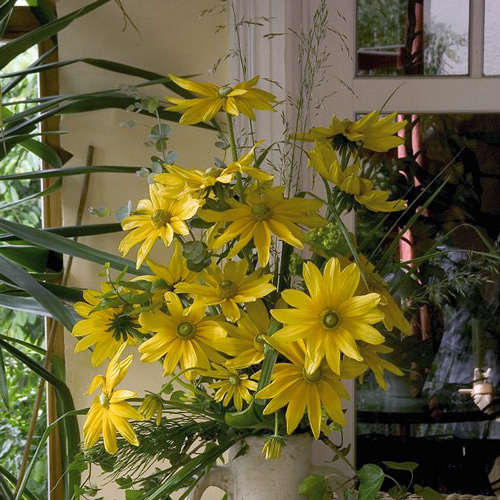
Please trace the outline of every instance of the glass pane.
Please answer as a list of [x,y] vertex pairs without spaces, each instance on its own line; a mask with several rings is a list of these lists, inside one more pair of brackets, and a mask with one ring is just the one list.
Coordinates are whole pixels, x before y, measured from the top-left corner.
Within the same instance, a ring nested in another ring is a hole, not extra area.
[[415,0],[357,0],[357,76],[428,75],[464,75],[468,73],[469,5],[469,0],[427,0],[423,2]]
[[500,32],[498,29],[498,20],[500,17],[500,2],[497,0],[486,0],[485,4],[484,49],[484,75],[500,75]]
[[[408,222],[410,215],[398,221],[398,215],[380,216],[381,226],[374,236],[373,216],[359,212],[356,235],[363,251],[387,280],[392,292],[405,297],[403,305],[407,319],[411,321],[411,334],[405,337],[395,329],[385,334],[394,350],[385,357],[403,370],[404,376],[395,376],[385,370],[386,391],[381,390],[374,376],[367,376],[357,389],[357,465],[387,461],[414,461],[420,464],[415,471],[414,483],[432,487],[444,493],[493,494],[487,476],[500,452],[500,423],[492,418],[500,409],[497,390],[500,384],[500,333],[499,280],[493,260],[481,253],[487,248],[485,241],[494,248],[500,235],[500,115],[479,115],[411,115],[405,117],[410,123],[405,132],[405,144],[398,153],[401,158],[385,158],[380,155],[364,159],[364,168],[379,185],[388,186],[397,198],[406,197],[416,210],[435,195],[423,214],[405,235],[390,263],[385,252],[388,242],[380,248],[376,245],[381,235],[393,228],[393,235]],[[467,390],[482,376],[476,368],[481,368],[484,379],[492,388],[483,387],[492,414],[480,410]],[[405,485],[410,481],[409,472],[387,471]]]

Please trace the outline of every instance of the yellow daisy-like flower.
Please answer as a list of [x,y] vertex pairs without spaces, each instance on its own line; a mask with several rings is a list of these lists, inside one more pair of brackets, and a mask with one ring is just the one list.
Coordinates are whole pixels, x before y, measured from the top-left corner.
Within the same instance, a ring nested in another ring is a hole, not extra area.
[[339,374],[341,352],[348,357],[359,361],[363,359],[355,342],[361,340],[370,344],[381,344],[385,339],[372,325],[383,320],[383,313],[379,310],[380,294],[372,293],[358,296],[354,295],[358,287],[360,276],[359,268],[353,263],[341,270],[339,261],[333,257],[326,263],[323,275],[311,261],[303,265],[303,277],[310,295],[298,290],[285,290],[282,294],[283,300],[296,309],[276,309],[270,311],[274,318],[285,325],[267,340],[271,344],[296,341],[304,338],[312,371],[325,359],[334,373]]
[[[384,371],[386,370],[401,377],[404,373],[395,365],[387,360],[379,356],[379,354],[387,354],[393,351],[390,347],[383,345],[372,345],[361,343],[360,342],[359,349],[364,361],[373,372],[378,384],[383,390],[387,390],[387,384],[384,378]],[[360,375],[360,382],[363,382],[363,375]]]
[[388,200],[390,193],[386,191],[374,189],[373,182],[358,175],[359,164],[357,163],[348,167],[343,171],[340,165],[334,149],[328,144],[324,142],[318,142],[312,150],[308,152],[309,160],[309,165],[321,175],[325,179],[336,185],[340,190],[345,192],[354,196],[355,200],[370,210],[376,212],[390,212],[402,210],[406,208],[406,201],[402,200]]
[[193,125],[197,123],[211,120],[221,109],[230,114],[236,116],[242,113],[251,119],[255,120],[254,110],[273,110],[272,104],[277,100],[274,95],[263,90],[252,88],[258,83],[259,75],[248,81],[239,83],[233,87],[228,85],[220,87],[211,83],[200,83],[177,77],[169,74],[170,79],[179,86],[203,96],[199,98],[189,99],[174,97],[166,97],[167,101],[173,104],[168,110],[183,113],[180,123]]
[[139,351],[142,355],[140,360],[144,362],[155,362],[163,357],[164,376],[172,374],[178,365],[186,371],[185,376],[188,380],[195,379],[198,370],[210,370],[210,361],[222,362],[226,360],[212,346],[216,340],[226,335],[225,331],[218,323],[209,317],[205,317],[204,311],[200,309],[184,309],[178,296],[174,293],[169,292],[164,295],[168,306],[169,315],[157,310],[140,313],[139,320],[144,330],[155,333],[152,337],[139,346]]
[[238,370],[221,365],[214,364],[214,369],[204,373],[204,375],[219,380],[219,381],[209,384],[208,388],[217,390],[214,396],[215,402],[221,402],[226,407],[232,400],[236,409],[239,411],[243,408],[243,401],[250,403],[252,399],[250,391],[254,392],[258,386],[257,382],[249,379],[248,374],[238,372]]
[[301,198],[283,199],[284,186],[280,186],[264,190],[261,194],[258,190],[252,190],[248,195],[244,204],[233,199],[228,201],[232,208],[223,211],[207,210],[201,210],[199,216],[204,220],[210,222],[231,222],[222,235],[213,241],[213,247],[216,249],[229,242],[238,238],[228,255],[229,259],[235,256],[253,239],[258,255],[259,266],[265,266],[269,262],[270,254],[271,238],[273,234],[295,247],[302,249],[303,245],[304,234],[298,225],[304,225],[310,227],[320,227],[325,223],[324,219],[316,213],[323,203],[318,200],[308,200]]
[[340,376],[335,374],[329,367],[327,363],[323,362],[312,370],[308,362],[304,344],[300,341],[296,343],[282,343],[276,344],[277,350],[288,359],[291,363],[277,363],[274,368],[270,384],[256,394],[257,399],[272,399],[263,410],[263,414],[272,414],[287,404],[286,415],[287,433],[292,434],[299,424],[306,411],[311,429],[314,436],[318,440],[321,430],[323,406],[330,419],[341,425],[345,425],[345,418],[342,408],[341,398],[349,399],[349,395],[341,381],[341,377],[344,379],[357,377],[366,369],[366,365],[350,360],[341,361]]
[[102,291],[94,290],[87,290],[83,292],[84,301],[76,302],[73,307],[77,313],[84,318],[76,323],[71,333],[76,337],[84,337],[75,345],[75,352],[81,352],[94,345],[91,357],[92,366],[99,366],[108,358],[113,358],[124,341],[130,345],[136,345],[136,335],[140,326],[135,316],[129,314],[133,311],[128,306],[110,307],[95,310],[101,303],[104,295],[111,291],[111,287],[106,283],[102,283]]
[[357,293],[361,293],[375,292],[379,294],[381,298],[379,305],[380,310],[384,313],[384,324],[389,331],[391,331],[396,328],[406,335],[410,335],[410,324],[404,315],[399,304],[397,304],[390,292],[386,281],[375,271],[375,267],[362,255],[360,255],[361,266],[367,280],[368,288],[364,282],[360,281]]
[[143,416],[125,401],[138,395],[134,392],[121,389],[115,390],[116,386],[123,380],[134,356],[129,355],[123,361],[118,361],[126,346],[124,342],[109,363],[105,376],[99,375],[94,378],[89,387],[87,394],[92,394],[102,385],[102,390],[100,395],[95,398],[88,413],[83,429],[85,450],[94,445],[102,434],[105,449],[110,455],[117,452],[116,430],[129,442],[135,446],[139,445],[135,432],[127,419],[143,420]]
[[373,111],[364,116],[356,122],[349,120],[340,120],[334,114],[329,128],[319,127],[312,127],[307,134],[297,134],[296,138],[305,141],[334,141],[338,137],[344,138],[349,142],[366,149],[378,152],[385,152],[404,143],[404,139],[396,135],[398,131],[402,130],[406,125],[406,121],[393,122],[398,113],[394,112],[380,119],[379,111]]
[[154,275],[146,275],[137,277],[136,279],[148,281],[154,283],[153,294],[153,303],[163,303],[164,294],[169,291],[173,291],[176,284],[181,282],[194,283],[197,281],[197,274],[187,268],[186,260],[182,255],[182,248],[179,242],[175,239],[174,244],[174,251],[169,261],[167,266],[161,265],[148,258],[146,262],[151,270],[153,271]]
[[160,395],[151,393],[145,396],[138,411],[143,415],[145,419],[149,419],[156,415],[156,425],[160,425],[162,419],[163,407],[163,401]]
[[171,244],[175,233],[182,235],[190,234],[185,220],[189,219],[195,215],[200,205],[200,201],[190,197],[173,198],[167,196],[162,186],[158,184],[152,184],[149,189],[150,199],[144,199],[139,201],[136,212],[125,218],[122,222],[122,227],[125,231],[133,230],[122,239],[118,249],[125,256],[135,244],[142,243],[137,253],[137,269],[141,266],[157,239],[160,238],[167,247]]
[[242,369],[260,363],[264,358],[264,348],[270,321],[269,315],[266,307],[261,299],[246,305],[247,312],[242,312],[240,319],[236,325],[225,323],[224,327],[229,336],[221,339],[217,343],[217,349],[234,357],[226,362],[226,367]]
[[236,161],[229,164],[226,168],[212,167],[205,171],[193,169],[188,169],[174,165],[166,165],[168,173],[161,173],[154,176],[154,180],[163,185],[169,194],[174,197],[186,194],[196,197],[203,195],[206,191],[217,183],[227,184],[233,181],[235,172],[243,173],[261,182],[272,180],[273,176],[257,168],[251,166],[255,161],[255,146],[247,153]]
[[248,267],[247,261],[241,261],[227,261],[222,271],[214,264],[203,270],[199,275],[204,284],[197,284],[179,283],[176,287],[176,292],[192,294],[196,299],[191,309],[203,309],[208,305],[220,305],[223,313],[230,321],[237,321],[240,317],[240,311],[238,304],[252,302],[267,295],[276,289],[270,282],[273,274],[263,274],[261,269],[247,275]]

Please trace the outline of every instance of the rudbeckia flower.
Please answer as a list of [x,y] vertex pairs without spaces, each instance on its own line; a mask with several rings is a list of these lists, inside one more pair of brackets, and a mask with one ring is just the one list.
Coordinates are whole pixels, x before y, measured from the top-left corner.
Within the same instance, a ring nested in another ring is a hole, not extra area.
[[186,261],[182,255],[182,248],[179,242],[175,239],[174,244],[174,252],[170,258],[167,266],[161,265],[150,259],[146,259],[146,263],[155,275],[145,275],[135,278],[138,280],[143,280],[155,283],[153,291],[153,303],[163,303],[164,294],[169,291],[173,291],[176,284],[182,282],[193,283],[197,281],[197,274],[188,269]]
[[175,97],[166,97],[167,101],[174,105],[168,108],[169,111],[184,112],[179,122],[190,125],[211,120],[221,109],[230,114],[236,116],[242,113],[250,119],[255,120],[254,110],[273,110],[272,104],[277,100],[274,95],[263,90],[252,88],[258,83],[259,75],[248,81],[239,83],[233,87],[228,85],[220,87],[211,83],[200,83],[177,77],[169,74],[170,79],[179,86],[202,96],[198,98],[190,99]]
[[385,339],[372,325],[383,320],[383,313],[379,310],[380,294],[372,293],[358,296],[354,295],[357,289],[360,278],[359,268],[353,263],[341,270],[339,261],[333,257],[326,263],[323,275],[311,261],[303,265],[303,278],[310,295],[298,290],[286,290],[281,294],[284,301],[296,309],[279,309],[271,310],[272,317],[286,325],[267,340],[270,344],[296,341],[304,338],[310,363],[310,370],[314,370],[324,358],[333,372],[339,375],[341,351],[345,356],[359,361],[363,360],[355,341],[361,340],[370,344],[381,344]]
[[94,378],[89,387],[87,394],[92,394],[100,387],[102,387],[101,394],[94,399],[86,418],[83,429],[85,450],[94,445],[102,434],[105,449],[110,455],[117,452],[116,430],[130,443],[135,446],[140,445],[135,432],[127,419],[143,420],[143,416],[125,401],[138,395],[134,392],[115,388],[124,378],[133,359],[131,354],[121,361],[118,361],[126,346],[124,342],[109,363],[105,376],[99,375]]
[[403,313],[400,306],[396,302],[388,289],[388,283],[375,271],[375,267],[362,255],[360,255],[361,266],[367,281],[368,286],[362,281],[360,281],[357,293],[363,293],[374,292],[379,294],[381,298],[379,305],[380,310],[384,313],[384,318],[383,322],[386,328],[390,331],[396,328],[406,335],[410,335],[410,325]]
[[275,345],[278,351],[288,359],[291,363],[276,363],[271,378],[271,383],[256,394],[257,398],[271,400],[263,410],[264,415],[273,413],[287,405],[286,415],[287,433],[292,434],[299,424],[306,411],[313,435],[317,440],[320,434],[322,421],[322,407],[333,421],[341,425],[345,425],[345,418],[342,408],[341,398],[349,399],[349,395],[342,383],[341,379],[355,378],[366,369],[366,365],[350,360],[343,360],[340,366],[340,376],[334,373],[325,361],[311,370],[311,366],[308,364],[306,350],[302,341],[295,343],[280,343]]
[[243,368],[260,363],[264,358],[264,353],[265,339],[269,329],[270,319],[265,305],[260,299],[254,302],[246,304],[246,308],[247,312],[241,312],[241,317],[236,325],[226,323],[223,325],[229,336],[219,340],[216,345],[217,349],[233,357],[226,362],[226,366],[233,368]]
[[[363,356],[363,360],[373,372],[378,384],[383,390],[387,390],[387,384],[384,378],[384,371],[386,370],[401,377],[404,373],[395,365],[382,357],[378,354],[387,354],[393,351],[390,347],[383,345],[372,345],[360,343],[359,348],[360,352]],[[363,382],[363,375],[360,375],[360,382]]]
[[199,273],[200,278],[204,284],[197,284],[179,283],[176,287],[176,293],[187,293],[193,295],[195,300],[191,308],[196,309],[203,309],[209,305],[220,305],[223,313],[230,321],[237,321],[240,317],[240,311],[238,304],[252,302],[267,295],[276,289],[269,282],[273,274],[263,274],[260,269],[247,275],[248,267],[248,261],[241,261],[227,261],[222,271],[214,263]]
[[164,376],[171,375],[179,364],[182,370],[187,370],[184,376],[190,380],[194,379],[198,372],[194,369],[205,370],[210,369],[210,361],[225,362],[224,358],[212,348],[212,344],[218,339],[226,335],[225,330],[215,321],[209,317],[205,317],[205,312],[200,309],[184,309],[178,296],[174,293],[169,292],[165,294],[169,315],[157,310],[141,313],[139,319],[144,331],[154,332],[153,336],[139,346],[139,351],[142,355],[140,360],[144,362],[155,362],[163,357]]
[[363,148],[378,152],[385,152],[404,143],[404,139],[395,134],[406,126],[407,121],[400,121],[394,122],[398,112],[394,112],[380,119],[379,111],[372,111],[355,122],[348,120],[340,120],[333,114],[330,127],[312,127],[307,134],[297,134],[295,138],[305,141],[335,141],[338,137]]
[[238,370],[221,365],[213,364],[214,369],[203,373],[203,375],[219,380],[206,386],[211,389],[216,389],[214,400],[221,403],[226,407],[232,400],[236,409],[239,411],[243,408],[243,401],[250,403],[252,399],[250,391],[254,392],[258,386],[257,382],[249,379],[248,374],[238,372]]
[[255,146],[250,151],[236,161],[230,163],[226,168],[212,167],[204,171],[193,169],[188,169],[175,165],[166,165],[167,173],[156,174],[153,179],[164,186],[168,194],[174,197],[186,194],[196,197],[202,196],[206,191],[217,183],[228,184],[233,180],[235,172],[243,173],[261,182],[272,180],[273,176],[257,168],[251,166],[255,161]]
[[213,241],[213,248],[216,249],[233,240],[239,238],[228,254],[228,258],[234,257],[253,239],[258,255],[259,266],[265,266],[269,262],[271,241],[272,234],[293,246],[302,250],[304,235],[299,225],[304,225],[310,227],[320,227],[325,223],[324,219],[316,213],[323,203],[318,200],[308,200],[301,198],[284,199],[283,195],[284,187],[280,186],[261,191],[256,189],[251,191],[248,195],[244,204],[234,200],[227,200],[232,208],[222,211],[208,210],[200,210],[199,217],[208,222],[231,222],[222,235]]
[[132,310],[127,310],[126,306],[98,308],[101,304],[104,295],[110,293],[111,287],[106,283],[102,283],[102,291],[94,290],[84,290],[83,295],[84,301],[75,302],[74,308],[77,313],[84,318],[76,323],[71,333],[76,337],[84,337],[75,345],[75,352],[81,352],[94,345],[91,357],[92,366],[99,366],[108,358],[113,358],[124,341],[130,345],[136,345],[136,335],[140,327],[135,316],[131,315]]
[[185,220],[189,219],[195,215],[200,205],[200,201],[190,197],[173,198],[168,197],[162,187],[157,184],[152,184],[149,189],[150,199],[144,199],[139,201],[136,212],[125,218],[122,222],[122,227],[124,231],[133,230],[121,240],[119,247],[120,252],[125,256],[133,246],[142,242],[137,254],[137,269],[141,266],[157,239],[160,238],[167,247],[171,244],[175,233],[182,235],[190,234]]
[[364,206],[368,209],[375,212],[390,212],[402,210],[406,208],[406,201],[402,200],[388,200],[390,193],[386,191],[374,189],[373,182],[358,175],[359,165],[356,163],[342,170],[334,150],[329,144],[322,142],[316,144],[312,150],[308,152],[309,160],[309,165],[321,175],[325,179],[333,183],[343,192],[353,195],[356,201]]

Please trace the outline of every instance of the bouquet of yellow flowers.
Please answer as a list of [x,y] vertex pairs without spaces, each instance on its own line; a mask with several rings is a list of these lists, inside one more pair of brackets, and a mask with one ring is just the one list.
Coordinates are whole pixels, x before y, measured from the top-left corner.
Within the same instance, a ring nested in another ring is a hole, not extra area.
[[[88,290],[74,308],[82,318],[72,330],[77,338],[76,352],[91,348],[94,367],[107,363],[106,376],[96,376],[87,393],[98,392],[86,417],[83,440],[91,461],[102,463],[110,453],[122,471],[150,458],[167,458],[171,465],[165,470],[170,484],[160,491],[167,496],[178,487],[192,485],[204,468],[214,463],[228,447],[249,435],[266,436],[263,452],[266,459],[278,458],[289,434],[309,433],[318,440],[345,424],[342,400],[350,397],[342,380],[358,378],[371,369],[379,385],[385,389],[384,371],[401,375],[402,371],[383,356],[389,352],[384,333],[396,329],[408,334],[410,326],[375,266],[361,254],[341,215],[362,206],[373,213],[403,211],[407,203],[376,187],[374,180],[363,175],[362,161],[372,152],[384,153],[403,142],[397,134],[407,122],[395,121],[396,112],[382,117],[375,111],[354,122],[333,117],[329,127],[315,127],[289,140],[313,143],[307,152],[308,164],[322,184],[317,193],[295,192],[275,183],[272,174],[262,168],[270,149],[257,142],[246,145],[236,136],[233,121],[242,114],[255,121],[255,110],[273,110],[275,96],[257,88],[258,77],[236,85],[223,87],[169,76],[177,85],[200,96],[192,98],[169,97],[169,110],[183,113],[179,123],[192,124],[213,120],[221,110],[226,114],[229,159],[204,170],[187,169],[173,163],[162,165],[162,171],[149,175],[149,198],[138,201],[136,208],[121,223],[126,234],[118,247],[124,257],[136,248],[136,265],[143,274],[127,281],[125,271],[113,279],[108,271],[100,290]],[[137,347],[142,363],[162,362],[165,381],[161,391],[140,397],[134,392],[115,388],[124,380],[133,355],[122,357],[126,346]],[[155,243],[166,247],[164,260],[157,263],[148,257]],[[95,445],[102,435],[104,448]],[[193,466],[184,475],[180,474],[188,464]]]

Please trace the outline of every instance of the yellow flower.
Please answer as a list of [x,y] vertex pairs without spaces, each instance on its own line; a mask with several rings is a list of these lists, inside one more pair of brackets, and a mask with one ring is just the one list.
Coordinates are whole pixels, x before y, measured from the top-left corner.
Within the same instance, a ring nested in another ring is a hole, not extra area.
[[390,212],[402,210],[406,208],[406,201],[402,200],[388,200],[390,193],[386,191],[374,189],[374,183],[358,175],[359,163],[356,163],[342,170],[334,150],[329,144],[320,141],[308,154],[310,160],[309,165],[321,175],[325,179],[336,185],[340,190],[352,195],[354,195],[355,200],[370,210],[377,212]]
[[149,189],[150,199],[140,200],[136,212],[122,220],[122,227],[125,231],[133,229],[122,240],[119,246],[119,250],[123,255],[127,255],[131,248],[137,244],[143,242],[137,253],[137,268],[139,268],[149,253],[156,240],[160,237],[166,247],[170,245],[175,233],[182,235],[190,234],[185,220],[189,219],[194,216],[200,205],[200,201],[189,197],[174,198],[168,197],[162,187],[157,184],[152,184]]
[[163,357],[164,376],[172,374],[179,364],[182,370],[186,370],[185,377],[190,380],[194,379],[198,371],[193,369],[206,370],[210,369],[210,361],[224,362],[224,358],[211,347],[214,341],[226,335],[224,329],[214,320],[204,316],[204,311],[200,309],[184,309],[178,296],[174,293],[170,292],[165,294],[165,299],[168,305],[168,315],[158,310],[140,313],[139,320],[144,330],[155,333],[152,337],[139,346],[139,351],[142,355],[140,359],[144,362],[155,362]]
[[[372,345],[361,343],[360,342],[359,349],[364,361],[373,372],[378,384],[383,390],[387,390],[387,384],[384,378],[384,371],[386,370],[391,372],[396,375],[401,376],[404,374],[397,366],[378,355],[379,353],[384,354],[390,353],[393,349],[384,345]],[[363,382],[363,375],[360,375],[360,382]]]
[[322,406],[333,421],[341,425],[345,425],[345,418],[342,408],[341,398],[349,399],[349,395],[339,378],[354,378],[367,368],[365,364],[346,360],[341,362],[340,376],[332,372],[327,363],[323,362],[311,371],[307,358],[306,350],[303,342],[283,343],[275,344],[278,351],[286,357],[292,363],[277,363],[274,368],[270,384],[256,394],[256,398],[267,399],[272,399],[263,410],[264,415],[271,414],[288,404],[286,412],[287,433],[292,434],[299,424],[306,411],[311,429],[315,439],[319,438],[322,421]]
[[243,408],[243,401],[250,403],[252,396],[250,393],[256,390],[258,385],[256,381],[250,380],[247,374],[238,372],[236,369],[214,364],[215,369],[205,372],[204,375],[220,381],[209,384],[207,388],[217,389],[213,399],[217,402],[221,402],[226,407],[233,400],[235,408],[239,411]]
[[157,394],[147,394],[144,398],[138,411],[143,415],[145,419],[149,419],[156,414],[156,425],[160,425],[162,419],[163,405],[163,401],[161,397]]
[[353,263],[341,270],[339,261],[333,257],[326,263],[323,275],[311,261],[303,265],[303,277],[310,295],[298,290],[285,290],[282,294],[283,300],[296,309],[275,309],[270,312],[277,320],[286,325],[267,340],[274,346],[275,342],[305,340],[312,371],[316,368],[324,357],[335,374],[340,374],[340,352],[355,360],[363,361],[356,344],[357,339],[372,344],[381,344],[385,339],[372,325],[383,319],[383,314],[378,307],[380,296],[376,293],[354,296],[360,279],[360,269]]
[[258,255],[259,265],[264,266],[269,262],[271,241],[271,235],[274,234],[294,247],[302,249],[304,234],[298,225],[305,225],[311,227],[319,227],[325,223],[324,219],[315,213],[322,205],[322,201],[299,198],[283,199],[284,186],[264,190],[262,194],[257,190],[250,191],[244,204],[233,199],[228,202],[233,208],[223,211],[201,210],[198,216],[209,222],[231,222],[222,235],[212,243],[215,249],[239,237],[239,239],[234,245],[228,255],[229,259],[235,256],[253,239]]
[[105,448],[108,453],[113,454],[117,452],[116,430],[129,442],[135,446],[139,445],[135,432],[127,419],[143,420],[143,416],[125,401],[138,395],[134,392],[121,389],[115,390],[116,386],[123,380],[134,356],[129,355],[123,361],[118,361],[127,344],[123,343],[109,363],[105,376],[97,375],[90,384],[87,394],[92,394],[102,385],[102,390],[100,395],[95,398],[88,413],[83,429],[85,450],[94,445],[102,434]]
[[361,266],[367,280],[368,289],[363,281],[360,281],[357,293],[362,293],[375,292],[379,294],[381,298],[379,305],[380,310],[384,313],[384,324],[389,331],[391,331],[396,328],[406,335],[410,335],[410,325],[403,313],[400,306],[396,302],[389,291],[387,283],[375,270],[375,267],[362,255],[360,255]]
[[208,305],[220,305],[223,313],[230,321],[237,321],[240,317],[240,311],[238,304],[254,301],[267,295],[276,288],[269,282],[273,274],[263,274],[261,269],[247,275],[248,263],[243,261],[227,261],[222,271],[214,264],[203,270],[199,275],[204,284],[196,284],[180,283],[175,287],[177,293],[190,293],[196,298],[192,308],[197,309],[203,308]]
[[186,194],[196,197],[201,195],[217,183],[227,184],[232,181],[235,173],[243,173],[261,182],[270,181],[274,176],[250,165],[255,162],[255,148],[259,143],[247,153],[236,161],[229,164],[226,168],[212,167],[204,171],[193,169],[188,169],[174,165],[166,165],[167,173],[161,173],[154,176],[154,180],[163,185],[169,194],[174,197]]
[[348,120],[339,120],[334,114],[329,128],[319,127],[312,127],[307,134],[297,134],[297,139],[307,141],[334,141],[339,137],[344,138],[349,142],[366,149],[378,152],[385,152],[399,145],[403,144],[404,140],[395,134],[406,126],[407,121],[400,121],[394,122],[398,112],[394,112],[380,119],[378,111],[372,111],[355,122]]
[[169,111],[183,112],[180,123],[192,125],[204,121],[210,121],[221,109],[230,114],[236,116],[242,113],[251,119],[255,121],[254,109],[261,110],[273,110],[271,104],[277,100],[274,95],[265,91],[253,88],[257,83],[259,75],[248,81],[240,83],[232,87],[228,85],[220,87],[210,83],[199,83],[177,77],[173,75],[168,75],[172,81],[184,89],[200,94],[201,98],[187,99],[176,97],[166,97],[167,101],[174,105],[168,108]]
[[275,459],[279,459],[281,456],[282,450],[286,443],[286,439],[283,437],[275,434],[268,437],[267,438],[263,446],[262,451],[266,460]]
[[233,368],[243,368],[260,363],[264,358],[264,350],[265,340],[269,327],[270,319],[265,305],[261,300],[246,304],[247,312],[242,312],[237,325],[226,323],[224,327],[229,336],[221,339],[217,343],[217,349],[235,358],[226,361],[226,366]]
[[182,248],[179,242],[175,239],[174,244],[174,252],[169,261],[167,266],[161,265],[147,258],[146,262],[151,270],[153,271],[154,275],[146,275],[138,277],[135,279],[149,281],[155,283],[153,290],[153,303],[163,303],[164,294],[169,291],[173,291],[176,284],[182,282],[195,283],[197,279],[197,274],[187,268],[186,260],[182,255]]
[[76,323],[71,333],[76,337],[84,337],[75,345],[75,352],[81,352],[94,345],[91,358],[92,365],[97,366],[103,363],[106,358],[113,358],[124,341],[130,345],[136,345],[135,335],[140,327],[135,317],[130,315],[132,309],[124,304],[117,307],[107,307],[95,310],[101,303],[104,295],[108,295],[112,288],[106,283],[102,283],[102,292],[95,290],[84,290],[83,295],[85,302],[81,301],[74,304],[75,311],[84,318]]

